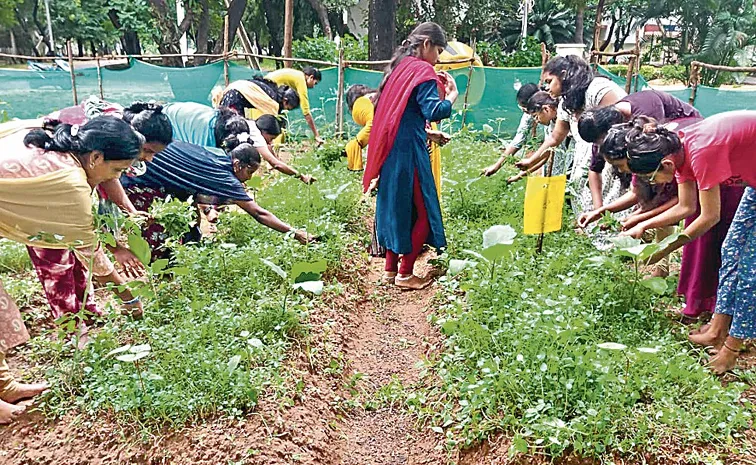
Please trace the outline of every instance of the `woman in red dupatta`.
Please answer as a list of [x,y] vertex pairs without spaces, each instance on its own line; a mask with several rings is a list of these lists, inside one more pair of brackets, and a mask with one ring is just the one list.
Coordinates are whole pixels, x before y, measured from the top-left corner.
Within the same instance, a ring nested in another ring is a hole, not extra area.
[[362,184],[366,191],[374,179],[380,176],[376,207],[376,227],[378,243],[387,249],[384,280],[405,289],[422,289],[431,282],[413,274],[415,261],[425,243],[438,248],[446,246],[439,202],[426,144],[426,122],[448,118],[458,94],[454,79],[445,78],[444,99],[438,94],[441,83],[433,67],[447,44],[443,28],[429,21],[418,26],[397,50],[376,95],[376,110],[368,146],[368,160]]

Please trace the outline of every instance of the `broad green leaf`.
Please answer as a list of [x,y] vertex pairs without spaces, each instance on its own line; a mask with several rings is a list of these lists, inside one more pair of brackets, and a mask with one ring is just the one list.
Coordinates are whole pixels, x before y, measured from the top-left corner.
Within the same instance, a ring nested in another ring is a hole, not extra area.
[[443,434],[444,432],[442,428],[437,426],[433,426],[429,428],[434,432],[435,432],[439,434]]
[[159,381],[164,379],[163,377],[157,374],[150,373],[146,376],[147,378],[148,379],[154,381]]
[[487,263],[489,260],[484,257],[483,255],[478,252],[472,250],[466,249],[463,252],[476,258]]
[[509,225],[497,225],[489,228],[483,234],[483,248],[485,249],[497,245],[512,245],[516,234],[515,230]]
[[665,279],[660,277],[651,277],[640,281],[640,284],[644,287],[659,295],[666,293],[668,287],[667,283]]
[[483,132],[489,134],[493,133],[494,130],[493,127],[488,124],[483,124],[482,127]]
[[263,343],[260,339],[256,338],[250,338],[247,342],[251,347],[258,348],[262,348],[264,344]]
[[600,348],[607,350],[617,350],[621,351],[627,349],[627,346],[624,345],[619,343],[610,342],[607,342],[596,345]]
[[318,295],[322,294],[324,285],[323,281],[308,281],[306,282],[295,283],[293,286],[295,289],[299,289]]
[[469,260],[462,260],[452,259],[449,263],[449,275],[456,275],[460,273],[466,269],[470,267],[474,267],[476,264],[476,262]]
[[129,351],[132,353],[136,353],[149,352],[151,351],[151,346],[148,344],[144,344],[140,345],[136,345],[131,347]]
[[617,248],[622,249],[627,249],[641,244],[641,240],[633,238],[629,236],[620,236],[609,239]]
[[149,355],[149,352],[140,352],[138,353],[129,353],[117,356],[116,359],[123,362],[133,363],[146,357]]
[[112,350],[108,353],[105,356],[105,358],[121,353],[126,352],[131,348],[131,344],[128,344]]
[[652,348],[640,347],[642,348],[637,348],[638,352],[649,354],[654,354],[659,352],[659,349],[657,348]]
[[173,267],[167,270],[167,272],[169,272],[177,276],[184,276],[189,274],[189,268],[185,267]]
[[516,452],[523,453],[523,454],[527,453],[529,449],[528,444],[526,440],[519,436],[518,436],[514,438],[512,446]]
[[236,370],[241,360],[241,356],[239,355],[233,355],[227,364],[229,373],[231,373]]
[[251,178],[245,183],[247,187],[254,189],[260,189],[262,186],[262,177],[260,176],[254,176]]
[[680,237],[684,234],[681,232],[677,232],[675,233],[670,235],[663,240],[658,243],[659,247],[660,250],[664,250],[675,242],[680,239]]
[[327,260],[320,260],[313,262],[298,262],[293,265],[290,274],[294,282],[316,281],[320,279],[322,273],[326,271],[327,267]]
[[260,260],[283,279],[287,279],[287,275],[285,271],[277,265],[274,263],[264,258],[261,258]]
[[493,261],[506,256],[513,246],[504,244],[496,244],[486,248],[482,251],[482,255],[489,261]]
[[130,234],[128,237],[128,244],[131,251],[145,266],[149,266],[151,259],[151,251],[149,245],[145,239],[139,234]]
[[168,265],[170,260],[166,259],[159,259],[154,261],[150,267],[152,273],[157,274],[163,272]]

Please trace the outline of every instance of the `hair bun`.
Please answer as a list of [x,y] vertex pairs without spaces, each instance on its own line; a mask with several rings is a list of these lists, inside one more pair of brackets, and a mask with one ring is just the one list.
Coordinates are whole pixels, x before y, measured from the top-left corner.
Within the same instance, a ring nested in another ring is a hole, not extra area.
[[123,111],[137,114],[146,111],[152,111],[157,113],[161,113],[163,109],[163,106],[155,102],[144,102],[138,101],[133,103]]

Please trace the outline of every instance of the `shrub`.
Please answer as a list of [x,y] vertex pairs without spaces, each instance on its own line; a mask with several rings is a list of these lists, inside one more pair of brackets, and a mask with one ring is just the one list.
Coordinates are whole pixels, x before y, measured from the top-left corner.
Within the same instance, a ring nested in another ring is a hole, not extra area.
[[[293,57],[332,62],[334,63],[338,62],[338,48],[335,42],[325,37],[317,37],[294,41],[292,47]],[[344,48],[346,60],[368,60],[368,51],[367,42],[362,39],[356,39],[351,36],[345,36],[341,38],[341,42]],[[295,63],[295,67],[301,68],[307,65],[304,63]]]

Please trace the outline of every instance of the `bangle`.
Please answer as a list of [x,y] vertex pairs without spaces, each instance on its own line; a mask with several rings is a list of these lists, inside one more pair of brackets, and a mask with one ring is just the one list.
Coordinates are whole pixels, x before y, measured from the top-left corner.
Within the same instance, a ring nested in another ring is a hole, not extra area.
[[128,301],[123,301],[123,304],[126,305],[132,305],[137,303],[140,302],[140,297],[136,297]]

